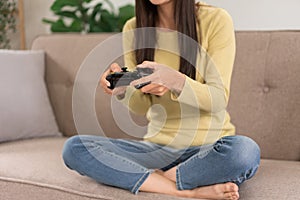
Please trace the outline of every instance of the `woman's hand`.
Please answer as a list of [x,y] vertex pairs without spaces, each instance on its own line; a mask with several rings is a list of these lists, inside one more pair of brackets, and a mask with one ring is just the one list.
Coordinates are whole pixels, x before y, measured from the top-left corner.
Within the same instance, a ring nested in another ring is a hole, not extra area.
[[142,92],[148,94],[152,94],[158,96],[162,96],[167,92],[170,90],[166,87],[165,86],[153,83],[151,83],[145,86],[140,89],[141,91]]
[[185,75],[165,65],[156,63],[154,62],[144,61],[142,64],[137,66],[139,68],[149,68],[153,69],[153,74],[131,82],[132,87],[133,86],[148,82],[152,82],[150,84],[145,86],[141,88],[141,92],[148,93],[160,96],[164,95],[169,90],[177,94],[178,95],[180,94],[183,88],[185,81]]
[[105,71],[102,76],[100,82],[100,86],[103,88],[104,92],[110,95],[124,95],[125,91],[126,91],[126,87],[118,87],[112,90],[108,88],[110,85],[109,81],[106,80],[106,77],[110,74],[114,72],[120,72],[122,71],[120,66],[116,63],[113,63],[108,70]]

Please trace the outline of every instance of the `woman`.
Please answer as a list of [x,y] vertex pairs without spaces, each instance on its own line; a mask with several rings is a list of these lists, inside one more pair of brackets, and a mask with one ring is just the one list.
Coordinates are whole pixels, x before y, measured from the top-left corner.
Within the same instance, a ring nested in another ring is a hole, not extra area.
[[[131,86],[139,85],[145,83],[149,83],[137,91],[132,87],[120,87],[110,90],[109,85],[105,78],[109,73],[121,71],[120,66],[115,63],[103,74],[100,84],[106,93],[117,96],[119,100],[125,103],[133,112],[147,116],[149,120],[148,132],[143,141],[112,139],[96,136],[74,136],[67,141],[64,148],[63,157],[65,162],[68,167],[99,182],[129,190],[136,195],[140,191],[165,194],[182,197],[217,199],[239,199],[238,186],[254,175],[258,167],[260,159],[260,150],[256,143],[249,138],[242,136],[235,136],[235,129],[226,110],[229,94],[229,88],[235,53],[235,45],[234,30],[230,16],[222,9],[205,5],[195,4],[195,0],[136,0],[136,17],[128,21],[124,28],[124,32],[145,27],[156,27],[155,32],[151,29],[144,31],[136,32],[134,39],[129,37],[124,39],[125,49],[131,42],[135,44],[136,50],[125,55],[125,63],[132,71],[136,66],[142,68],[151,68],[154,74],[131,82]],[[178,54],[157,48],[142,48],[147,42],[154,47],[158,47],[167,40],[171,40]],[[175,30],[187,36],[202,46],[201,51],[189,41],[177,35]]]

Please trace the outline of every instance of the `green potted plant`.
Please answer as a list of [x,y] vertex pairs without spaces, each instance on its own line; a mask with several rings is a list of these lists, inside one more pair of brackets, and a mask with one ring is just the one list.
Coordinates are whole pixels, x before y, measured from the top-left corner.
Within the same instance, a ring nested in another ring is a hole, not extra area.
[[11,48],[10,44],[10,40],[8,36],[8,33],[15,32],[16,30],[16,21],[15,17],[16,17],[17,8],[16,1],[14,0],[1,0],[0,3],[0,49],[9,49]]
[[59,18],[56,20],[43,19],[43,22],[51,25],[51,32],[78,32],[82,33],[105,32],[119,32],[122,30],[123,26],[128,19],[134,16],[134,5],[126,5],[119,8],[117,13],[114,6],[110,0],[103,0],[99,1],[91,0],[55,0],[51,7],[51,11]]

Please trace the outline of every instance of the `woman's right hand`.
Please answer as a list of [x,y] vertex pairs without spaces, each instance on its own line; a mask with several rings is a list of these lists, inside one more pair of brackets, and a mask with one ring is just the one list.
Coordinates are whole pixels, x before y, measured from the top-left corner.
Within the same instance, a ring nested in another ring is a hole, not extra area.
[[122,71],[120,66],[116,63],[113,63],[109,68],[109,69],[104,72],[101,78],[100,82],[100,86],[103,88],[104,92],[110,95],[117,95],[124,94],[126,89],[126,87],[119,87],[112,90],[109,88],[108,88],[110,85],[109,81],[106,80],[106,77],[110,74],[114,72],[120,72]]

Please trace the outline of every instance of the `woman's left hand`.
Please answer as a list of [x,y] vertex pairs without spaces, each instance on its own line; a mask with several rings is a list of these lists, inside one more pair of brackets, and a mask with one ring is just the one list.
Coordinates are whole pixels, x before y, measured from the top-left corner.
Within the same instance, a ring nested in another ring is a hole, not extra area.
[[170,91],[174,92],[178,95],[180,94],[183,88],[185,81],[185,75],[165,65],[153,62],[148,61],[144,61],[143,63],[137,66],[137,68],[148,68],[153,69],[153,73],[150,75],[134,81],[130,83],[133,86],[149,82],[151,83],[141,88],[142,92],[156,95],[161,96],[163,95],[170,90]]

